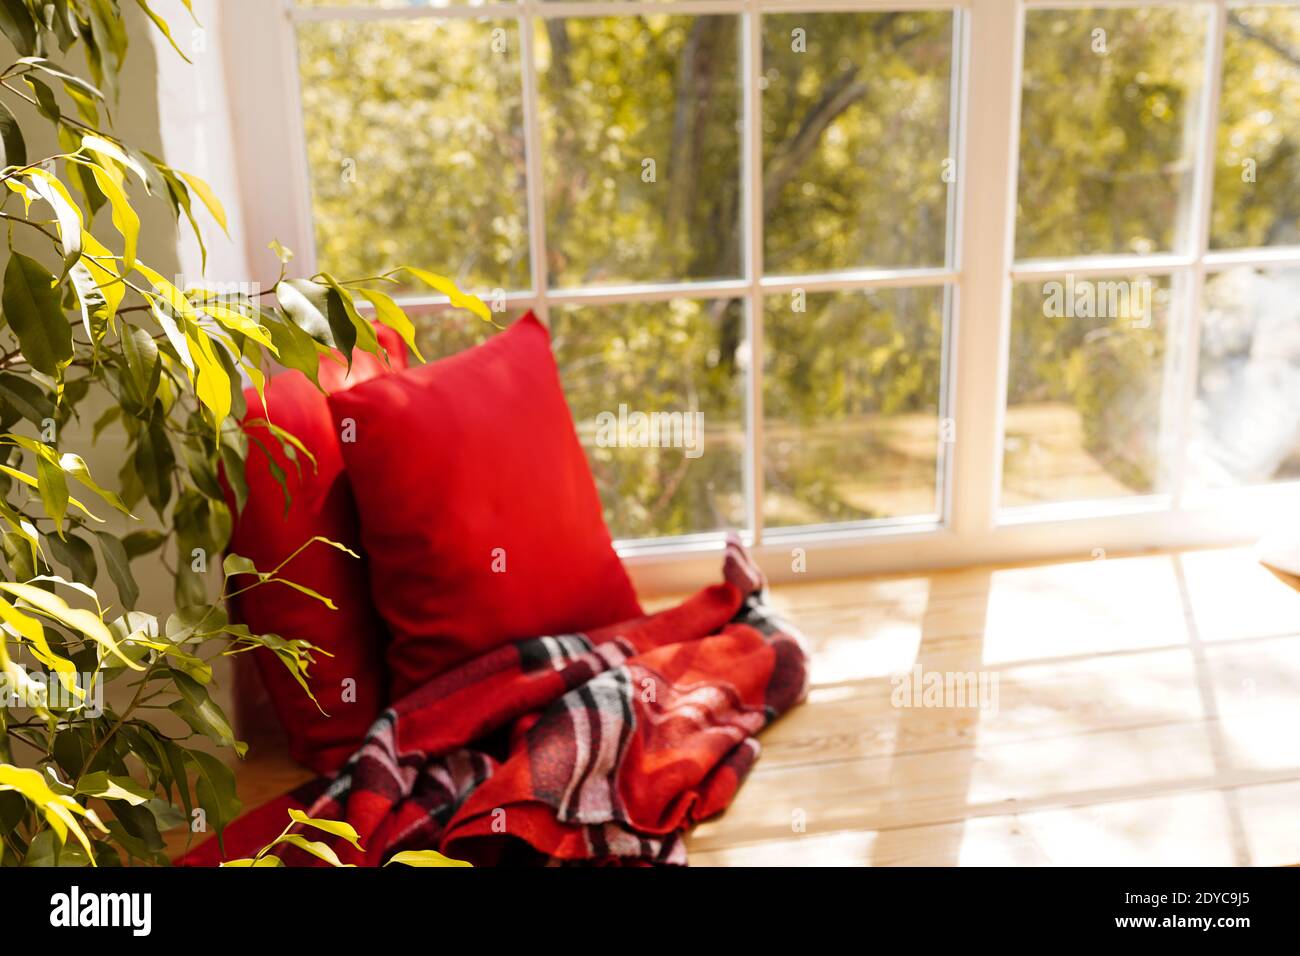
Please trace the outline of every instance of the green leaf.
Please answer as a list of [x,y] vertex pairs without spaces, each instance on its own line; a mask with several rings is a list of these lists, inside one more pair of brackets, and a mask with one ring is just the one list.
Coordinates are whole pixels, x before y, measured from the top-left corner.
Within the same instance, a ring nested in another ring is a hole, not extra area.
[[123,377],[131,404],[139,411],[143,411],[151,406],[157,393],[162,371],[162,365],[157,344],[145,330],[124,324],[119,342],[125,362],[127,375]]
[[234,553],[229,553],[223,561],[223,572],[227,578],[242,575],[252,575],[261,579],[265,577],[260,573],[251,559]]
[[385,293],[378,290],[362,288],[357,291],[374,306],[378,321],[397,333],[417,360],[422,363],[425,361],[416,344],[415,327],[412,321],[395,301]]
[[282,319],[277,315],[276,320],[266,323],[279,355],[280,363],[286,367],[300,372],[319,388],[319,380],[320,354],[316,342],[309,333],[293,321]]
[[160,515],[170,502],[173,490],[173,469],[175,465],[175,456],[165,429],[159,421],[155,420],[138,436],[132,464],[150,503]]
[[317,342],[331,348],[342,347],[336,342],[333,329],[336,321],[347,330],[352,328],[342,308],[342,302],[338,301],[338,313],[334,320],[329,317],[331,292],[326,286],[304,279],[293,279],[280,282],[275,289],[279,303],[292,322]]
[[41,456],[37,460],[38,491],[46,515],[53,520],[57,534],[63,537],[63,525],[70,498],[65,475],[58,466]]
[[128,609],[134,608],[139,598],[139,588],[134,578],[130,565],[130,557],[122,541],[115,536],[106,532],[97,531],[95,534],[106,569],[118,592],[122,604]]
[[237,449],[223,439],[218,452],[223,468],[225,479],[234,494],[237,512],[242,512],[247,502],[249,495],[249,490],[246,474],[245,460]]
[[19,123],[7,105],[0,103],[0,144],[3,148],[3,153],[0,157],[0,168],[25,166],[27,162],[27,152],[24,138]]
[[21,0],[0,0],[0,29],[22,56],[29,56],[35,51],[36,27],[29,9]]
[[53,90],[40,79],[28,74],[23,77],[24,80],[33,91],[36,97],[37,110],[47,119],[54,123],[59,123],[62,114]]
[[55,408],[46,391],[39,385],[31,380],[10,372],[0,372],[0,401],[15,410],[21,417],[39,428],[43,426],[46,420],[54,418]]
[[240,814],[242,805],[236,794],[235,778],[231,770],[218,758],[210,754],[194,750],[184,750],[185,761],[197,772],[195,788],[198,803],[206,812],[207,818],[216,830],[219,839],[224,828]]
[[[322,273],[321,277],[335,296],[352,328],[350,333],[352,345],[344,351],[350,368],[351,362],[351,348],[359,348],[371,354],[379,354],[381,348],[374,328],[369,321],[363,318],[357,310],[352,295],[327,273]],[[335,307],[331,301],[331,309]]]
[[102,101],[104,98],[103,93],[94,86],[75,74],[69,72],[46,58],[37,56],[24,56],[17,61],[18,64],[33,67],[61,81],[68,86],[75,87],[81,95]]
[[151,553],[161,547],[166,542],[167,537],[164,533],[153,530],[134,531],[122,539],[122,545],[127,555],[132,559]]
[[49,538],[48,542],[51,552],[56,561],[68,568],[73,581],[93,588],[97,575],[98,568],[93,549],[85,539],[71,533],[62,538]]
[[115,776],[103,771],[84,775],[77,784],[76,793],[108,800],[121,800],[133,806],[140,806],[149,803],[157,795],[127,777]]
[[247,752],[247,745],[235,738],[233,730],[224,712],[212,699],[206,688],[198,680],[172,667],[169,671],[183,699],[173,703],[169,708],[184,720],[196,731],[225,746],[233,747],[241,757]]
[[190,788],[190,779],[187,767],[186,750],[170,740],[160,740],[159,744],[165,757],[168,770],[167,775],[169,783],[175,790],[182,806],[188,816],[193,811],[194,803]]
[[36,834],[29,845],[22,861],[22,866],[26,868],[52,868],[58,866],[60,846],[58,839],[52,830],[47,830]]
[[[114,829],[114,824],[110,824],[114,836],[130,854],[148,862],[164,862],[165,858],[162,853],[165,844],[158,829],[155,817],[147,808],[120,801],[114,801],[108,805],[122,830]],[[128,838],[122,839],[122,831],[126,833]]]
[[3,294],[0,298],[6,319],[17,337],[24,356],[33,368],[54,378],[73,357],[71,328],[54,290],[56,279],[40,262],[15,251],[6,267]]

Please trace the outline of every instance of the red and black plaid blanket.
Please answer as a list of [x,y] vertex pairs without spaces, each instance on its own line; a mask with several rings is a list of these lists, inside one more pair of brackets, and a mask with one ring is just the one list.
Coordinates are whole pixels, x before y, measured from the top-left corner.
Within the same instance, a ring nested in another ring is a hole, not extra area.
[[[807,693],[806,657],[800,638],[765,606],[762,575],[738,542],[728,543],[722,582],[661,613],[587,633],[540,637],[499,648],[438,677],[381,714],[360,748],[336,775],[316,780],[245,815],[224,831],[224,853],[213,838],[180,861],[197,866],[252,855],[282,832],[289,808],[300,808],[314,818],[347,821],[357,830],[364,853],[337,839],[330,843],[344,863],[379,865],[399,851],[429,849],[480,865],[508,863],[686,864],[686,829],[726,808],[760,752],[755,734]],[[318,860],[290,847],[281,856],[291,865],[318,864]]]

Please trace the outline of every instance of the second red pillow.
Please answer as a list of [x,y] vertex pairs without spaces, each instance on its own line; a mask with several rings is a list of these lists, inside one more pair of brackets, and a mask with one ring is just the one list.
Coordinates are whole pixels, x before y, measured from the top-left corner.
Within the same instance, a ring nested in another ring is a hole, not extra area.
[[393,635],[388,658],[395,699],[456,664],[505,642],[541,635],[581,631],[639,616],[641,610],[604,524],[599,498],[563,394],[546,329],[530,314],[485,344],[427,366],[372,380],[330,397],[330,405],[361,518],[362,541],[369,558],[374,601]]
[[[331,598],[338,610],[280,584],[256,588],[232,600],[237,617],[256,633],[306,640],[323,650],[311,667],[307,682],[320,704],[319,709],[279,659],[269,650],[259,649],[253,656],[295,759],[321,773],[336,770],[356,748],[388,700],[384,661],[385,631],[372,603],[364,563],[321,543],[306,548],[285,567],[283,576]],[[249,437],[254,440],[245,466],[249,500],[236,518],[230,550],[253,560],[259,570],[271,570],[316,535],[360,551],[358,518],[325,395],[298,371],[287,371],[270,379],[265,390],[270,422],[294,435],[315,457],[314,465],[300,454],[296,463],[289,461],[277,438],[261,423],[267,415],[252,388],[247,393]],[[350,371],[339,359],[321,358],[319,381],[331,393],[391,372],[381,359],[358,351]],[[382,328],[377,331],[395,369],[405,368],[404,345],[394,333]],[[286,489],[280,488],[271,463],[284,475]]]

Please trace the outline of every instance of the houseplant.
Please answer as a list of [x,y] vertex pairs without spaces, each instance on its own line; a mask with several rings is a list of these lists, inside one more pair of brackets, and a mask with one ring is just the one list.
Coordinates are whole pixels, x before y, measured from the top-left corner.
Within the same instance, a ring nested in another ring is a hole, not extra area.
[[[116,137],[108,120],[128,44],[118,0],[0,0],[0,28],[18,55],[0,74],[0,213],[10,238],[0,303],[0,562],[0,865],[166,863],[162,833],[176,827],[218,832],[240,811],[232,774],[211,745],[245,751],[211,693],[215,658],[267,647],[302,681],[314,649],[305,642],[254,633],[226,616],[224,599],[253,587],[297,586],[278,568],[257,568],[237,555],[222,556],[232,523],[219,475],[224,474],[237,506],[244,500],[243,463],[249,450],[243,380],[260,390],[275,363],[315,379],[321,352],[382,351],[362,303],[414,348],[412,321],[384,290],[397,273],[351,282],[320,274],[311,279],[288,278],[289,251],[274,245],[284,267],[264,293],[221,294],[203,286],[180,288],[140,259],[140,201],[163,201],[199,235],[195,212],[201,204],[224,227],[224,211],[207,184]],[[116,434],[126,450],[116,480],[93,474],[73,445],[76,424],[90,419],[93,437]],[[174,607],[159,614],[143,609],[131,562],[149,555],[167,564],[174,578]],[[53,125],[59,150],[48,156],[29,156],[30,131],[18,117],[31,114]],[[413,268],[408,274],[486,318],[487,308],[439,276]],[[296,467],[311,468],[312,456],[292,435],[268,426]],[[189,732],[165,732],[151,716],[165,710]],[[173,34],[145,0],[134,0],[169,40]],[[85,56],[85,77],[67,65],[75,47]],[[315,538],[302,548],[340,546]]]

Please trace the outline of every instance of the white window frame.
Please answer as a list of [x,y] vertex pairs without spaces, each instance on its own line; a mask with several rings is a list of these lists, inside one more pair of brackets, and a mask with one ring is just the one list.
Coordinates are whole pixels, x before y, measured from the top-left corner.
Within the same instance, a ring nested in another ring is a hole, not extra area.
[[[384,8],[295,8],[290,0],[222,0],[220,27],[249,268],[273,276],[278,266],[264,245],[273,236],[298,251],[297,273],[315,272],[310,186],[299,89],[295,24],[306,19],[511,18],[518,23],[526,143],[532,291],[507,296],[511,308],[533,308],[544,322],[552,305],[653,301],[680,297],[745,299],[752,359],[746,390],[750,443],[746,472],[754,552],[775,581],[1075,556],[1082,558],[1137,550],[1248,541],[1273,528],[1282,509],[1300,506],[1300,481],[1190,495],[1183,484],[1188,419],[1195,395],[1202,292],[1208,275],[1236,266],[1300,266],[1300,248],[1210,251],[1209,234],[1226,13],[1238,0],[594,0]],[[743,279],[709,282],[665,283],[548,291],[532,22],[535,18],[616,16],[648,12],[740,16],[745,126],[741,156],[745,190]],[[955,10],[953,128],[957,180],[950,194],[949,263],[944,268],[855,271],[814,276],[764,277],[759,76],[763,15],[772,13],[906,10]],[[1014,252],[1024,17],[1030,8],[1189,6],[1212,11],[1191,204],[1190,248],[1163,254],[1016,262]],[[941,457],[943,498],[939,521],[903,519],[831,527],[764,530],[762,523],[762,302],[771,293],[944,285],[950,289],[942,414],[954,416],[957,439]],[[1181,276],[1190,286],[1175,324],[1187,357],[1180,365],[1179,449],[1170,494],[999,510],[1013,281],[1061,278],[1068,272],[1082,279],[1118,275]],[[645,592],[692,588],[714,575],[720,536],[701,535],[624,544],[619,549]],[[804,551],[806,572],[794,572],[793,549]],[[1300,0],[1258,0],[1276,5],[1300,5]]]

